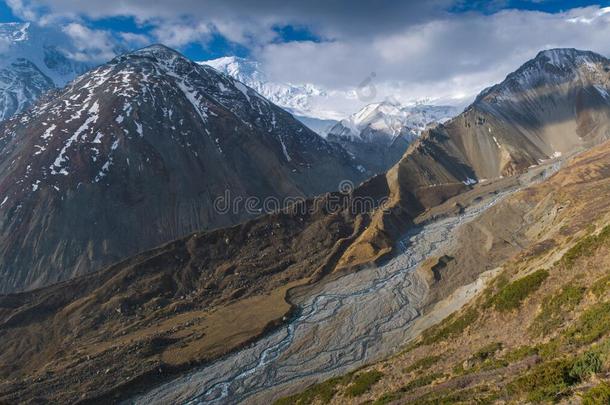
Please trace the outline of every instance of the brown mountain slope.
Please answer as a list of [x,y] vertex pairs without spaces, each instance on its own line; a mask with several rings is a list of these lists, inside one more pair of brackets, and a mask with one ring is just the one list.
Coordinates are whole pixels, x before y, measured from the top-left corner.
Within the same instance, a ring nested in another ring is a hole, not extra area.
[[[351,204],[349,196],[336,193],[300,204],[285,212],[266,216],[231,228],[194,235],[142,254],[104,270],[38,290],[0,297],[0,340],[4,343],[0,358],[0,400],[11,402],[27,398],[37,398],[57,402],[71,402],[118,392],[145,380],[149,384],[157,377],[161,378],[217,357],[250,341],[290,311],[284,297],[288,288],[318,279],[329,271],[346,247],[367,224],[367,215]],[[387,191],[371,182],[361,188],[367,196],[386,195]]]
[[[562,401],[570,403],[605,404],[610,400],[610,202],[610,143],[606,143],[578,157],[549,180],[513,195],[461,229],[455,248],[449,256],[432,260],[427,268],[420,269],[430,279],[431,291],[427,313],[407,336],[415,337],[418,330],[426,329],[399,355],[359,371],[356,376],[327,382],[323,392],[335,392],[330,403],[361,403],[369,401],[375,404],[398,403],[428,404],[451,403],[536,403]],[[491,269],[484,279],[493,279],[470,303],[438,324],[429,328],[468,297],[481,273]],[[305,393],[297,395],[281,403],[317,396],[321,386],[314,386]],[[498,259],[498,250],[507,249],[505,259]],[[359,381],[362,386],[355,396],[353,386]],[[469,289],[455,288],[472,282]]]
[[506,78],[503,82],[486,90],[459,116],[423,134],[420,140],[412,144],[401,161],[387,172],[386,178],[391,191],[388,209],[375,215],[372,225],[348,251],[341,261],[341,266],[349,266],[367,261],[371,256],[382,257],[392,251],[393,242],[403,229],[401,225],[403,217],[412,217],[470,188],[476,182],[482,183],[525,172],[530,168],[552,158],[581,151],[610,138],[610,60],[591,52],[568,49],[552,49],[540,53]]

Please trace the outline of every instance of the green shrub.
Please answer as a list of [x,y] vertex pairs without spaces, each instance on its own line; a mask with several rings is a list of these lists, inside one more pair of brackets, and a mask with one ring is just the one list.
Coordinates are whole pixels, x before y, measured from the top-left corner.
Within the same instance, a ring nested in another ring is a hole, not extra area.
[[582,398],[582,405],[591,405],[610,404],[610,385],[606,383],[602,383],[586,392]]
[[579,380],[569,375],[573,365],[573,360],[569,359],[561,359],[553,361],[542,363],[534,367],[532,371],[517,379],[511,384],[509,388],[513,393],[522,394],[526,394],[528,400],[535,403],[556,400],[567,393],[571,385],[575,384]]
[[463,404],[469,404],[492,405],[498,398],[498,393],[485,386],[476,387],[462,390],[448,389],[429,393],[418,399],[409,402],[409,405],[454,405],[458,403]]
[[583,299],[586,288],[579,286],[568,285],[563,287],[560,292],[545,299],[542,304],[541,311],[535,319],[531,328],[533,332],[545,336],[560,326],[564,319],[564,314],[568,313],[574,309]]
[[591,286],[591,290],[596,297],[600,298],[606,294],[610,289],[610,275],[607,275],[595,281],[593,285]]
[[550,274],[545,270],[539,270],[533,273],[508,284],[501,289],[492,299],[494,307],[498,310],[503,312],[512,310],[520,307],[522,303],[529,295],[537,290]]
[[570,376],[573,378],[581,381],[587,379],[591,375],[597,373],[601,370],[603,361],[598,353],[590,351],[585,353],[576,360],[573,365],[570,371]]
[[606,226],[598,235],[591,235],[582,239],[566,252],[560,261],[560,263],[568,269],[571,269],[579,258],[590,256],[601,246],[609,242],[610,240],[610,226]]
[[555,338],[546,343],[540,344],[535,347],[538,353],[543,359],[548,360],[555,358],[561,353],[562,343],[562,338]]
[[355,377],[347,388],[346,390],[346,394],[351,397],[356,397],[361,395],[369,391],[372,386],[376,383],[383,377],[383,373],[376,370],[372,370],[372,371],[361,373],[356,376]]
[[481,371],[491,370],[508,366],[509,362],[504,359],[496,359],[494,354],[502,348],[502,344],[498,342],[494,342],[484,346],[469,358],[475,363],[471,367],[464,369],[463,363],[458,363],[452,370],[455,375],[463,375],[470,374]]
[[420,387],[426,386],[439,379],[445,376],[441,373],[434,373],[432,374],[420,377],[411,381],[399,390],[404,393],[408,392]]
[[470,325],[478,319],[479,314],[476,308],[470,308],[457,318],[454,314],[448,318],[441,324],[435,327],[429,329],[423,333],[422,345],[427,345],[432,344],[445,339],[449,337],[457,335],[461,333]]
[[507,360],[503,359],[499,359],[491,358],[486,360],[478,366],[476,367],[477,371],[483,371],[492,370],[500,368],[506,367],[510,364]]
[[478,361],[484,361],[488,359],[494,355],[498,351],[502,348],[502,343],[497,342],[493,342],[483,347],[474,354],[473,358]]
[[401,393],[397,392],[392,392],[394,393],[388,393],[384,394],[373,402],[372,405],[385,405],[395,401],[401,398]]
[[489,285],[482,293],[478,300],[481,304],[482,308],[485,309],[490,308],[493,304],[493,298],[496,292],[500,290],[508,284],[509,280],[506,274],[506,271],[504,271],[489,283]]
[[610,331],[610,303],[602,303],[593,306],[584,312],[579,318],[573,327],[566,331],[566,336],[569,342],[582,345],[592,343],[600,338]]
[[441,359],[441,356],[427,356],[423,358],[416,361],[411,365],[402,370],[406,373],[410,373],[410,372],[424,368],[428,368],[437,362]]
[[527,346],[521,346],[509,352],[503,358],[509,362],[517,362],[525,358],[539,353],[539,349],[537,347]]
[[274,404],[277,405],[308,405],[313,403],[319,401],[325,404],[330,402],[337,392],[338,386],[345,385],[351,381],[353,374],[347,374],[347,375],[330,379],[321,383],[317,384],[311,386],[301,393],[297,394],[277,400]]

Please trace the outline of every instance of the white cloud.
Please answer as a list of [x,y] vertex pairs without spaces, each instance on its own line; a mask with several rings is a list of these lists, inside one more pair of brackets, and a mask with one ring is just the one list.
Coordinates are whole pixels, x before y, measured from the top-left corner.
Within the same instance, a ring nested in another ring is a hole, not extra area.
[[160,42],[171,47],[180,47],[193,42],[205,42],[211,34],[211,29],[207,24],[203,23],[192,25],[181,24],[180,22],[175,22],[165,23],[164,23],[155,28],[152,33],[159,43]]
[[15,15],[25,20],[29,20],[30,21],[39,19],[39,17],[35,11],[30,3],[26,0],[5,0],[7,4]]
[[77,50],[76,52],[72,52],[69,56],[77,60],[83,61],[98,60],[105,61],[110,59],[115,56],[116,43],[110,32],[101,30],[93,30],[79,23],[70,23],[62,28],[63,32],[69,36]]
[[132,44],[136,46],[143,46],[147,45],[151,43],[151,38],[148,36],[143,34],[139,34],[128,32],[120,32],[118,35],[123,42],[127,44]]
[[[192,42],[206,43],[216,34],[248,47],[261,62],[272,80],[300,83],[306,82],[321,85],[332,91],[350,94],[372,73],[378,98],[392,97],[404,101],[427,98],[443,101],[469,98],[485,87],[502,80],[506,75],[542,49],[553,47],[576,47],[610,55],[610,8],[586,7],[555,14],[521,10],[508,10],[496,12],[503,1],[489,2],[485,14],[475,12],[453,13],[448,12],[454,5],[462,9],[470,4],[461,0],[402,1],[328,0],[293,1],[283,0],[181,0],[163,1],[135,0],[7,0],[14,11],[25,18],[51,20],[65,17],[74,21],[84,17],[92,19],[116,16],[132,16],[140,24],[153,27],[150,34],[157,41],[177,48]],[[278,42],[276,27],[285,25],[296,25],[305,27],[323,41]],[[103,55],[108,49],[106,34],[94,33],[93,42]],[[76,39],[82,38],[81,28],[73,28]],[[345,99],[341,102],[358,104],[357,98]]]
[[368,41],[346,38],[331,42],[297,42],[265,45],[258,48],[256,54],[272,78],[281,81],[318,83],[330,88],[354,89],[373,72],[379,98],[392,97],[405,101],[432,97],[442,100],[453,100],[462,97],[472,97],[482,89],[501,80],[542,49],[554,47],[573,47],[592,50],[610,56],[610,14],[597,7],[590,7],[557,14],[528,11],[509,10],[490,15],[463,14],[430,21],[388,34],[371,36]]

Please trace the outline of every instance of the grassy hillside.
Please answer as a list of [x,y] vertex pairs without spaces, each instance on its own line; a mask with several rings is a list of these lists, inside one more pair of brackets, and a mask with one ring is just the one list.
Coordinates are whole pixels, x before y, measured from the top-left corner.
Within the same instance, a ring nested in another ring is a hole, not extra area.
[[[571,165],[543,184],[525,190],[504,203],[494,214],[498,218],[504,210],[514,209],[515,202],[528,200],[538,225],[525,231],[532,235],[530,244],[505,263],[486,289],[460,310],[425,331],[396,356],[358,371],[346,378],[337,378],[312,387],[303,393],[282,399],[280,403],[302,404],[317,403],[359,403],[378,404],[395,403],[430,404],[481,403],[561,403],[610,404],[610,205],[610,145],[604,145],[575,159]],[[356,383],[361,380],[368,382],[363,386]],[[358,394],[352,395],[356,384]]]

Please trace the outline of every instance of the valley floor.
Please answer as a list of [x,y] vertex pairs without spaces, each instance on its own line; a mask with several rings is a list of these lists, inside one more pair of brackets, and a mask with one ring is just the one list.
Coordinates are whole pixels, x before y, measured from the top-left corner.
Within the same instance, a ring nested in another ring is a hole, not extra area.
[[[543,180],[558,170],[560,162],[554,162],[536,169],[520,178],[470,192],[470,206],[459,213],[427,221],[413,229],[398,242],[400,252],[385,265],[350,274],[333,281],[317,285],[296,303],[299,309],[294,319],[278,331],[266,337],[249,347],[200,370],[165,384],[136,399],[135,403],[175,403],[179,402],[202,403],[266,403],[321,379],[340,375],[395,353],[409,335],[413,336],[431,316],[421,317],[422,311],[430,302],[428,282],[424,273],[415,270],[431,258],[442,256],[459,247],[455,244],[457,231],[526,185]],[[453,312],[483,289],[484,283],[477,281],[455,292],[455,299],[441,310],[431,311],[436,316]],[[506,187],[501,192],[496,187]],[[461,196],[462,201],[469,196]]]

